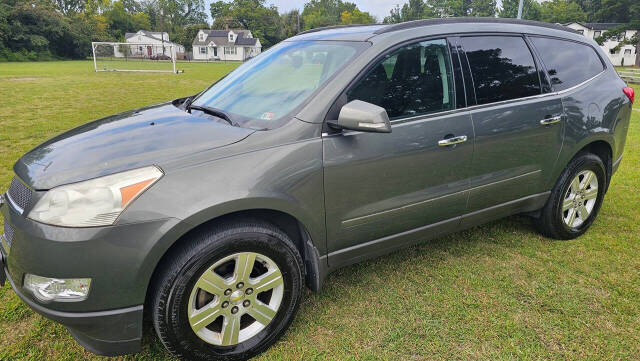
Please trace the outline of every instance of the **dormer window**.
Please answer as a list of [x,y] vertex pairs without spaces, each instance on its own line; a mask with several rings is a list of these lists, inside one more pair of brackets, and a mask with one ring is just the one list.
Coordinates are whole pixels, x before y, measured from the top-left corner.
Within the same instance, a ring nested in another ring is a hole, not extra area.
[[204,41],[205,39],[204,33],[200,33],[200,35],[199,33],[200,41]]
[[234,35],[231,31],[228,36],[229,37],[229,41],[232,42],[234,41]]

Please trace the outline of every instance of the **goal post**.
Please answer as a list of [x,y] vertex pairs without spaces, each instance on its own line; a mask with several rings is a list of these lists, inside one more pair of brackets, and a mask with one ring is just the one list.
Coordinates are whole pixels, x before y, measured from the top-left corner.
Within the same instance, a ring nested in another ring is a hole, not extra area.
[[122,72],[143,72],[166,73],[173,73],[177,74],[184,71],[176,69],[176,62],[177,58],[184,57],[184,47],[171,42],[155,43],[101,42],[92,42],[92,53],[95,72],[107,72],[111,71]]

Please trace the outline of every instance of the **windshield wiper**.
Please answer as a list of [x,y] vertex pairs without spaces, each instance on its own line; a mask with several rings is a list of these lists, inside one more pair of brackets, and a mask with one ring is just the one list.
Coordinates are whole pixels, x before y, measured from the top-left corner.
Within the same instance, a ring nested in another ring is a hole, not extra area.
[[226,121],[233,126],[239,126],[231,118],[229,114],[223,110],[211,107],[206,106],[196,105],[189,104],[186,108],[191,114],[191,110],[195,109],[220,118]]

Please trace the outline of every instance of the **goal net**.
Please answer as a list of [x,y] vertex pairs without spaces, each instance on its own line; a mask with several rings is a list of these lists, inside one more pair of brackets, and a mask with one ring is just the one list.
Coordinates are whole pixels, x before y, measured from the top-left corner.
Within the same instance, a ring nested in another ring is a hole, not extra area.
[[94,68],[96,72],[112,71],[131,72],[147,72],[176,73],[183,72],[176,69],[176,59],[185,56],[183,47],[177,44],[168,42],[160,43],[130,43],[108,42],[92,42],[92,49]]

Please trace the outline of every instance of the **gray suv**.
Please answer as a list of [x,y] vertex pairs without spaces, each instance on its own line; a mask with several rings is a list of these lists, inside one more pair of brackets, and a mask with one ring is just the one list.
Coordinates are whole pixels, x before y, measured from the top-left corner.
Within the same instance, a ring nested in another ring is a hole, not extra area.
[[542,234],[555,239],[572,239],[584,233],[595,220],[611,178],[621,162],[634,91],[626,86],[595,42],[561,26],[525,21],[489,19],[436,19],[397,24],[330,28],[310,31],[288,39],[241,66],[197,95],[96,120],[57,136],[24,155],[14,166],[15,176],[0,206],[4,221],[1,254],[2,274],[21,298],[37,312],[64,325],[86,349],[102,355],[116,355],[140,351],[143,320],[150,320],[166,349],[180,358],[198,360],[239,360],[254,356],[274,343],[289,326],[299,306],[305,285],[318,292],[328,272],[405,246],[513,214],[529,214]]

